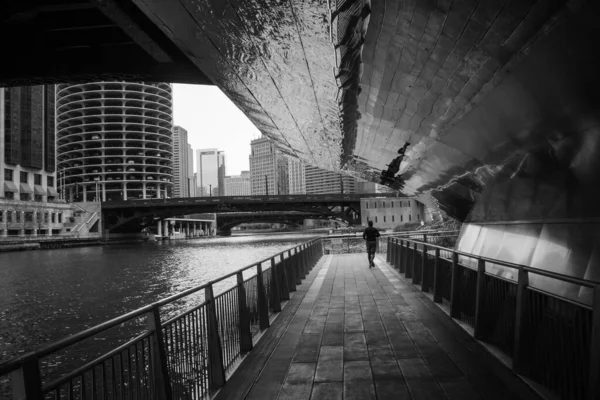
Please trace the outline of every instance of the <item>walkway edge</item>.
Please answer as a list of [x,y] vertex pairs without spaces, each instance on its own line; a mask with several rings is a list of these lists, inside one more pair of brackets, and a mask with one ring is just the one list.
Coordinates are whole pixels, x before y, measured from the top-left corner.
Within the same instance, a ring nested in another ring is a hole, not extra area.
[[214,400],[235,399],[243,399],[247,397],[255,383],[259,378],[272,355],[286,332],[289,325],[292,321],[297,311],[322,267],[324,266],[331,256],[324,255],[313,268],[307,277],[292,295],[289,301],[286,302],[285,306],[277,316],[273,323],[261,336],[255,346],[237,367],[230,376],[223,388],[218,391],[213,397]]
[[447,328],[461,341],[468,340],[477,344],[473,349],[484,363],[503,383],[517,394],[523,399],[552,400],[556,399],[547,397],[531,386],[524,378],[513,371],[483,343],[473,337],[466,328],[462,326],[460,322],[450,317],[449,313],[440,305],[436,303],[429,297],[421,291],[420,286],[413,284],[411,280],[406,278],[385,261],[379,254],[377,257],[381,265],[394,274],[406,284],[414,287],[419,294],[416,298]]

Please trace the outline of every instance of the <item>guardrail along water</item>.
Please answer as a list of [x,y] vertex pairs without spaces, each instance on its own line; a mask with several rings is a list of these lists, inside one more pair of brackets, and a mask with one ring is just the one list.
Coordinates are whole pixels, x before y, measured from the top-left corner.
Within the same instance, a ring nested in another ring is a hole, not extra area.
[[[258,334],[270,326],[270,318],[281,310],[282,302],[289,299],[291,294],[306,276],[323,254],[320,239],[314,239],[211,281],[128,313],[19,357],[0,366],[0,398],[57,400],[62,399],[174,399],[203,398],[224,385],[227,373],[233,369],[245,353],[251,350]],[[143,333],[95,359],[82,361],[79,367],[55,379],[49,378],[40,361],[57,353],[67,351],[86,340],[92,340],[111,328],[141,321],[144,325]],[[204,298],[196,305],[168,320],[161,321],[161,308],[167,307],[184,298],[204,291]],[[235,276],[238,283],[218,295],[214,294],[213,285]],[[254,272],[253,276],[245,279],[243,273]]]
[[[388,263],[425,292],[433,293],[433,301],[448,306],[450,316],[468,326],[473,336],[512,359],[512,367],[515,372],[538,384],[564,399],[600,399],[600,282],[593,282],[530,267],[478,256],[458,251],[429,242],[431,235],[416,240],[409,237],[391,237],[386,239],[385,254]],[[576,285],[591,292],[592,303],[584,304],[571,300],[530,285],[530,278],[540,276]],[[491,266],[501,266],[515,271],[516,281],[489,273]]]

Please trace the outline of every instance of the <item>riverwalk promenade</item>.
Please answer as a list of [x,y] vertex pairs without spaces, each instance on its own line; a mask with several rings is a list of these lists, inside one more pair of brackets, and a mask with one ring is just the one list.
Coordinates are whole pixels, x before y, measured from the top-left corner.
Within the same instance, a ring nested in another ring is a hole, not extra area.
[[307,277],[262,339],[234,373],[218,394],[217,399],[313,399],[349,400],[356,399],[523,399],[538,398],[527,386],[483,349],[475,340],[452,321],[418,289],[398,274],[378,255],[375,268],[369,269],[364,254],[325,255]]

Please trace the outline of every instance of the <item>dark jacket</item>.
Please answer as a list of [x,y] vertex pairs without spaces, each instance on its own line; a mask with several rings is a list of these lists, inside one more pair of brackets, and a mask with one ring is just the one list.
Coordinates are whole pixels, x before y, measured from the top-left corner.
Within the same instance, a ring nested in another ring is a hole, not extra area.
[[381,237],[379,232],[376,228],[372,227],[367,227],[363,233],[363,239],[364,239],[368,241],[375,241],[377,237]]

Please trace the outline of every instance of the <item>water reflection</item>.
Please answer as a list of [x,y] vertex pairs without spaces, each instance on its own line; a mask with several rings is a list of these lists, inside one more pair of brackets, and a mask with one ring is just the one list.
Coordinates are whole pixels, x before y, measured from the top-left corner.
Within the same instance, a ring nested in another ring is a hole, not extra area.
[[[266,236],[249,236],[187,241],[161,242],[56,250],[0,254],[0,363],[27,351],[37,348],[40,344],[64,337],[157,300],[217,278],[229,272],[263,259],[308,239],[307,235],[270,235]],[[231,280],[214,288],[217,293],[235,282]],[[179,302],[180,307],[185,307],[197,298]]]

